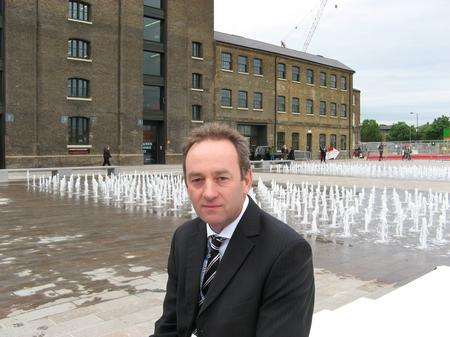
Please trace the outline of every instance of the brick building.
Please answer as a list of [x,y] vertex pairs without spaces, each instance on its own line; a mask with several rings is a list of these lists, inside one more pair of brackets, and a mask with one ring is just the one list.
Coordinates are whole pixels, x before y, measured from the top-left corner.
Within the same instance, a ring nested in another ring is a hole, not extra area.
[[210,0],[81,0],[3,0],[0,12],[0,33],[1,39],[0,80],[0,167],[32,167],[100,164],[104,146],[111,145],[114,164],[171,163],[180,161],[182,142],[191,129],[205,122],[217,120],[228,123],[248,137],[252,146],[268,144],[279,147],[284,143],[295,148],[317,152],[319,141],[344,149],[350,149],[356,140],[359,115],[359,91],[353,90],[353,70],[338,61],[214,31],[214,2]]

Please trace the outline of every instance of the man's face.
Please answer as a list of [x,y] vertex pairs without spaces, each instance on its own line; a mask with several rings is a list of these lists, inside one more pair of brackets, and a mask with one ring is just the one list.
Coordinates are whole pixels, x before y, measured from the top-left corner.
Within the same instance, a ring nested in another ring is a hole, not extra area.
[[186,158],[186,181],[188,193],[195,210],[201,219],[211,225],[216,232],[221,230],[235,220],[242,209],[243,203],[252,183],[252,173],[250,169],[241,180],[241,178],[237,151],[232,143],[227,140],[206,140],[195,144],[190,149]]

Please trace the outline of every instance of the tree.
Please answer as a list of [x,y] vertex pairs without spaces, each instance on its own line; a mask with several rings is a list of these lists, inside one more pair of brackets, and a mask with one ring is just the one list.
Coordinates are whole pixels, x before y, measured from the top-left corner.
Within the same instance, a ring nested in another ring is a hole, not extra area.
[[361,136],[361,141],[364,142],[377,142],[381,141],[382,138],[378,123],[374,120],[367,120],[367,119],[363,121],[360,132]]
[[393,124],[391,128],[388,133],[388,140],[391,141],[408,141],[411,139],[416,139],[416,131],[414,127],[415,126],[410,126],[408,125],[404,122],[399,122],[394,124]]
[[450,128],[450,118],[444,115],[440,117],[435,119],[424,131],[427,140],[442,140],[443,138],[443,130],[446,128]]

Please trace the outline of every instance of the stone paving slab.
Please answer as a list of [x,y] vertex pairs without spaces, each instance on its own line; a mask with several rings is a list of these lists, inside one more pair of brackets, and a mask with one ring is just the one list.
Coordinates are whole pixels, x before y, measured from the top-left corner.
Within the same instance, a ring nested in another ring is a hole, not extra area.
[[[94,204],[26,191],[23,183],[0,184],[0,200],[8,199],[8,203],[0,205],[0,326],[0,336],[41,337],[56,336],[60,337],[91,336],[147,336],[152,332],[154,323],[161,313],[166,281],[166,265],[172,233],[186,219],[159,215],[132,209],[116,209],[100,204]],[[400,249],[395,247],[364,244],[352,246],[318,240],[312,237],[308,237],[313,249],[317,292],[315,310],[333,309],[361,297],[376,298],[440,264],[450,264],[449,256],[429,256],[423,251]],[[270,174],[265,179],[289,179],[288,175]],[[297,178],[312,182],[311,175]],[[333,184],[340,183],[341,178],[333,177]],[[352,177],[346,184],[355,184]],[[315,177],[323,183],[325,177]],[[374,182],[366,182],[371,187]]]

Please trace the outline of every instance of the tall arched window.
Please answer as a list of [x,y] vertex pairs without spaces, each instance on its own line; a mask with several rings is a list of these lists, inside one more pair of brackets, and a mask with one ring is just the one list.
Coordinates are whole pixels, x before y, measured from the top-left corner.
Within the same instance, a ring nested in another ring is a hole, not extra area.
[[68,97],[73,97],[88,98],[89,96],[89,81],[84,79],[78,78],[69,78],[68,81]]
[[77,39],[71,39],[69,40],[68,41],[68,56],[74,58],[89,59],[90,57],[90,45],[88,41]]

